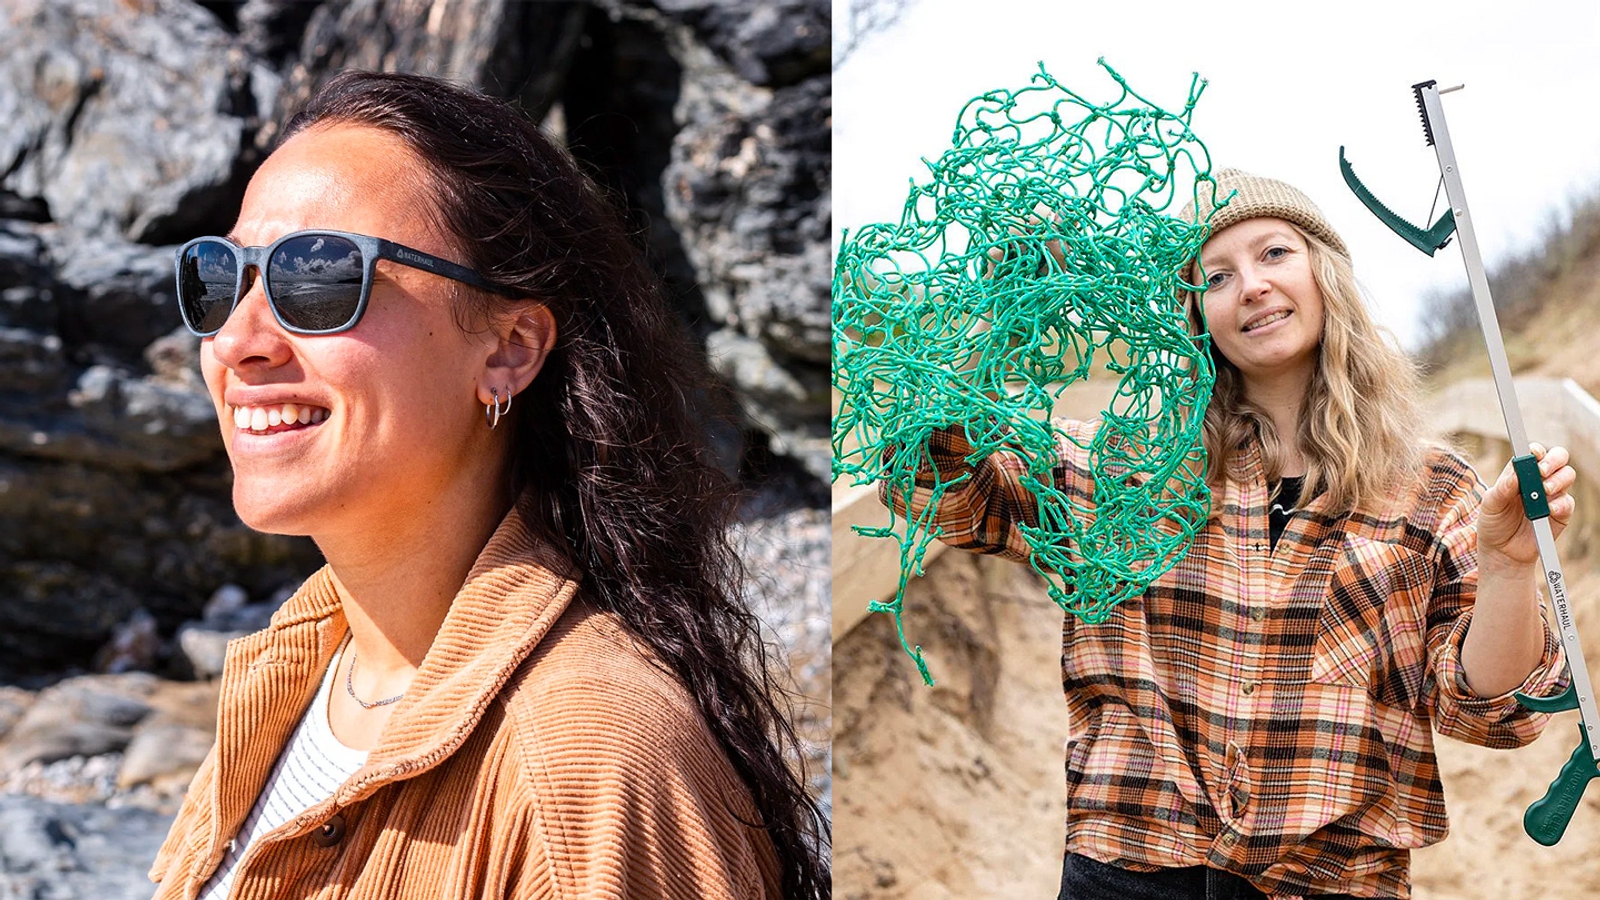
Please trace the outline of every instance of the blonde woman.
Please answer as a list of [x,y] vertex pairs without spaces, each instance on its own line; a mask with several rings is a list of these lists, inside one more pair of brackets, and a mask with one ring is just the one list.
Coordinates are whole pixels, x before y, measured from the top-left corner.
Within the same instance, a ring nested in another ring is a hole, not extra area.
[[[1214,197],[1235,196],[1218,212],[1190,276],[1205,289],[1188,304],[1195,330],[1210,333],[1218,380],[1203,425],[1213,512],[1181,562],[1102,624],[1086,625],[1069,615],[1064,628],[1063,683],[1072,725],[1067,751],[1068,819],[1061,899],[1409,897],[1409,851],[1444,838],[1446,818],[1431,732],[1493,747],[1517,747],[1537,737],[1545,718],[1517,706],[1514,690],[1545,694],[1557,689],[1565,668],[1536,591],[1536,549],[1509,467],[1486,489],[1460,456],[1421,440],[1415,367],[1369,318],[1357,291],[1347,246],[1305,194],[1276,180],[1223,170]],[[967,471],[973,477],[946,493],[936,514],[945,542],[1024,561],[1030,552],[1016,525],[1037,523],[1037,504],[1019,481],[1024,465],[1004,450],[969,465],[965,428],[957,426],[935,434],[930,453],[945,480]],[[1557,533],[1571,520],[1574,476],[1565,449],[1536,447]],[[1057,487],[1086,503],[1094,490],[1083,450],[1063,440]],[[1063,429],[1083,439],[1096,424],[1063,421]]]

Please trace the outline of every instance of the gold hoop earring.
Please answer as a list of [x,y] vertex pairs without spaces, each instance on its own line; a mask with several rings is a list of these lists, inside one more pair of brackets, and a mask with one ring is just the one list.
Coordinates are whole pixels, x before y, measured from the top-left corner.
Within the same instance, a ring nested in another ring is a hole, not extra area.
[[491,387],[491,394],[494,401],[486,405],[486,419],[491,430],[497,427],[500,418],[510,411],[512,400],[512,393],[509,389],[502,408],[497,389]]

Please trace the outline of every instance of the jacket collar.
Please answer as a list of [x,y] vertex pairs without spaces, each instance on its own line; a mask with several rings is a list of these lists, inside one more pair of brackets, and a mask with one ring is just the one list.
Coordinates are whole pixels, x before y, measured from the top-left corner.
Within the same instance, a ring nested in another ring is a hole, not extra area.
[[[382,784],[422,773],[447,757],[465,741],[498,692],[570,604],[578,586],[579,573],[565,557],[532,536],[515,506],[501,523],[473,565],[403,699],[399,700],[367,763],[328,800],[298,817],[297,830],[325,817],[327,807],[348,805],[369,795]],[[210,856],[220,857],[222,846],[248,815],[282,749],[300,720],[347,628],[330,570],[325,566],[306,581],[275,615],[268,629],[230,644],[220,697],[215,786],[211,812],[216,826]]]

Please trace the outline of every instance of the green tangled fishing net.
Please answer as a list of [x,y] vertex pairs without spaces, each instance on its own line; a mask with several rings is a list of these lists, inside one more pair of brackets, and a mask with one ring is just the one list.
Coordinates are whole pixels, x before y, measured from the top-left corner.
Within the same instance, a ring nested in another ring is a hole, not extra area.
[[[1019,527],[1055,603],[1089,623],[1104,621],[1116,604],[1139,593],[1177,562],[1210,510],[1200,429],[1214,379],[1207,338],[1192,336],[1182,305],[1183,269],[1197,254],[1209,228],[1177,218],[1178,209],[1212,180],[1209,155],[1189,127],[1204,81],[1195,76],[1181,112],[1167,112],[1135,93],[1120,75],[1100,61],[1119,90],[1111,102],[1093,103],[1040,70],[1026,88],[988,92],[964,105],[949,149],[929,165],[931,181],[913,185],[899,224],[873,224],[844,235],[833,280],[834,385],[840,406],[833,425],[834,479],[847,476],[856,484],[879,482],[909,511],[918,473],[932,469],[926,444],[935,429],[964,424],[975,463],[1000,447],[1018,453],[1028,466],[1022,481],[1037,499],[1039,527]],[[1048,421],[1060,392],[1092,374],[1119,380],[1090,445],[1077,445],[1093,476],[1093,504],[1084,505],[1056,488],[1050,470],[1060,462],[1058,441],[1073,441]],[[945,492],[969,476],[937,479],[922,513],[857,532],[898,542],[902,577],[894,599],[869,608],[894,614],[901,641],[928,684],[933,684],[920,649],[908,646],[901,616],[905,587],[937,533],[931,516]]]

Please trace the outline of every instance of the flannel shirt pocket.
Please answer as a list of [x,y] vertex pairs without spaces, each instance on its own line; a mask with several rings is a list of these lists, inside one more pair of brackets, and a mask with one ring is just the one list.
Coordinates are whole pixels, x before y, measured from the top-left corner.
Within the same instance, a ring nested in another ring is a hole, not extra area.
[[1361,687],[1381,703],[1409,710],[1420,703],[1426,667],[1426,618],[1432,579],[1432,570],[1424,554],[1399,545],[1346,534],[1332,568],[1319,617],[1311,678],[1318,683]]

